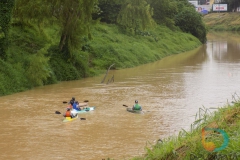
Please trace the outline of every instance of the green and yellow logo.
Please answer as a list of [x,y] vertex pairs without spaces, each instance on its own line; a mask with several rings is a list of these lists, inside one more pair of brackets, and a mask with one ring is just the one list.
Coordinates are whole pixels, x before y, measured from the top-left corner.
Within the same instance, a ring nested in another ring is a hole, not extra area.
[[[204,127],[202,130],[202,143],[204,148],[208,151],[215,152],[220,151],[226,148],[229,142],[229,138],[226,132],[220,129],[214,128],[210,128]],[[207,142],[205,141],[206,131],[215,131],[221,134],[222,135],[224,140],[221,146],[217,148],[216,149],[216,145],[212,142]]]

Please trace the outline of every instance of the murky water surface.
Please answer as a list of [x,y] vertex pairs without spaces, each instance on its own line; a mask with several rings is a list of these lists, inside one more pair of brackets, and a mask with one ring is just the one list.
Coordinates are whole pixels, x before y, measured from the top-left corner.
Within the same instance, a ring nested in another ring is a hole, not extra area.
[[[76,81],[64,82],[58,84],[41,87],[28,91],[7,96],[0,97],[1,114],[0,115],[0,159],[21,159],[26,160],[63,159],[99,160],[109,157],[116,159],[126,159],[143,154],[147,142],[154,143],[157,139],[176,134],[181,128],[189,129],[190,124],[195,120],[195,115],[202,106],[207,108],[214,107],[220,107],[232,101],[232,95],[240,92],[240,36],[237,34],[220,33],[222,34],[208,34],[208,43],[193,51],[172,56],[165,58],[160,61],[134,68],[115,71],[110,71],[108,79],[114,74],[115,82],[107,85],[100,83],[104,75],[97,77]],[[84,120],[77,120],[67,123],[62,122],[64,116],[54,113],[57,111],[64,113],[66,105],[61,102],[70,100],[73,95],[79,101],[89,100],[89,106],[97,106],[95,111],[80,115]],[[136,98],[145,111],[145,114],[134,114],[127,111],[123,104],[130,106],[134,104]]]

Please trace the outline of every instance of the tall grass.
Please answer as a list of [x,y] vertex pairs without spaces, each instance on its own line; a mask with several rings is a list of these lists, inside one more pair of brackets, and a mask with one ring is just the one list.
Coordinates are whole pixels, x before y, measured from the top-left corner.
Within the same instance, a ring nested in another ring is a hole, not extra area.
[[139,35],[128,35],[123,32],[118,26],[114,25],[104,25],[98,24],[93,30],[93,40],[88,42],[89,49],[87,50],[92,56],[91,62],[92,66],[96,69],[104,69],[108,68],[111,64],[115,63],[115,69],[119,69],[131,67],[155,61],[169,55],[178,53],[193,49],[200,45],[200,42],[196,38],[191,35],[183,33],[179,31],[174,32],[168,28],[159,26],[154,30],[148,31],[147,34]]

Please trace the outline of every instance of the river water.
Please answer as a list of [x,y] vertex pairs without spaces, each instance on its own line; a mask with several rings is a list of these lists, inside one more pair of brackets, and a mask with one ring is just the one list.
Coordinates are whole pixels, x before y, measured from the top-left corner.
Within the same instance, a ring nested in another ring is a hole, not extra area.
[[[233,101],[232,96],[238,94],[240,90],[240,35],[227,33],[218,33],[214,34],[208,34],[208,43],[192,51],[167,57],[154,63],[148,64],[133,68],[113,71],[110,71],[107,79],[114,75],[114,83],[107,84],[101,82],[105,75],[76,81],[64,82],[57,84],[37,88],[28,91],[2,97],[0,97],[1,112],[0,117],[0,159],[21,159],[25,160],[62,159],[99,160],[110,157],[116,159],[127,159],[144,154],[144,147],[148,144],[154,144],[158,138],[165,138],[175,134],[182,129],[188,130],[190,125],[195,119],[195,115],[201,107],[209,108],[212,107],[221,107],[227,103]],[[81,118],[87,118],[83,120],[78,119],[74,121],[66,123],[62,122],[63,116],[54,112],[59,111],[63,114],[67,106],[61,102],[70,100],[73,95],[80,102],[85,100],[89,100],[89,106],[96,106],[96,110],[80,115]],[[134,114],[127,111],[123,104],[127,105],[131,107],[136,99],[145,111],[144,114]]]

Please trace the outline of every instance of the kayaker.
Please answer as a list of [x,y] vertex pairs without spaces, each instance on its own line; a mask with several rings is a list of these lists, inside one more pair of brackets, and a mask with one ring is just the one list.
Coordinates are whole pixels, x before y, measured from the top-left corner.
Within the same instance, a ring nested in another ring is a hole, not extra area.
[[78,110],[76,111],[81,111],[81,109],[79,105],[78,101],[75,101],[73,104],[73,109]]
[[68,106],[67,110],[63,116],[65,117],[69,117],[73,118],[74,116],[71,112],[71,110]]
[[71,97],[73,98],[70,100],[69,104],[73,105],[75,101],[75,97]]
[[73,105],[75,102],[75,97],[72,97],[72,98],[69,103],[69,106],[67,106],[71,109],[73,109]]
[[75,102],[75,97],[72,97],[71,101]]
[[69,105],[66,107],[72,109],[73,107],[73,106],[70,102]]
[[135,106],[134,104],[132,110],[140,110],[141,112],[142,108],[138,103],[138,100],[135,100]]

